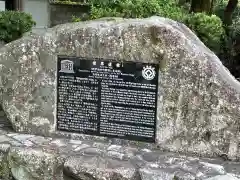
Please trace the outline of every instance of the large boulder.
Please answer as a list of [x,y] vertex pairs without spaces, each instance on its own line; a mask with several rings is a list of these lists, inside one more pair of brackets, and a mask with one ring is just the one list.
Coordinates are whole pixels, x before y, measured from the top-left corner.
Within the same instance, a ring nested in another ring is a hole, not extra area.
[[230,158],[240,158],[239,148],[240,110],[240,84],[229,72],[215,55],[184,25],[171,20],[159,17],[152,17],[145,19],[134,19],[108,18],[92,21],[60,25],[48,30],[44,35],[30,35],[6,45],[0,49],[0,73],[1,103],[8,117],[16,131],[49,136],[55,134],[56,78],[56,71],[57,55],[66,55],[87,57],[116,58],[125,60],[156,63],[160,63],[159,76],[159,85],[156,144],[151,144],[166,150],[195,153],[203,155],[223,155]]

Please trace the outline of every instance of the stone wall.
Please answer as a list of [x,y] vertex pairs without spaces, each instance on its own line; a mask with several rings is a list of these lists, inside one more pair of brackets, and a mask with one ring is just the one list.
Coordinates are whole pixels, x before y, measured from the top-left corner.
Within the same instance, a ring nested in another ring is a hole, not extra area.
[[83,19],[87,16],[90,9],[91,8],[87,5],[83,5],[65,4],[59,4],[51,3],[49,8],[50,12],[50,26],[52,27],[56,25],[61,24],[67,23],[72,21],[72,16],[82,17],[80,18]]

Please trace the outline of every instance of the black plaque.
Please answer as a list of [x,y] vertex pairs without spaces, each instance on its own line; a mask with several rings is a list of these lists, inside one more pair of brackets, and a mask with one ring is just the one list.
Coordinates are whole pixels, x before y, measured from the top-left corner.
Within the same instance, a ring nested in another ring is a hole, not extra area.
[[57,130],[116,138],[149,142],[155,142],[156,121],[157,101],[158,79],[158,65],[137,62],[121,61],[101,59],[90,59],[75,57],[69,57],[59,56],[57,64],[58,73],[57,74]]

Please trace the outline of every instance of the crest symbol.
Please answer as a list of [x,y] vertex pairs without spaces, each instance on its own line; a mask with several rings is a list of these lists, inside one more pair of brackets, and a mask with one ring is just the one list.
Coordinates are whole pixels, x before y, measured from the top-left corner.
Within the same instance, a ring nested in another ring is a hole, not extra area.
[[73,67],[74,63],[72,61],[68,60],[62,60],[61,63],[61,68],[60,72],[69,73],[74,73],[74,71]]
[[145,66],[144,68],[143,66],[142,74],[143,78],[147,80],[153,80],[156,74],[155,69],[153,67],[149,66]]

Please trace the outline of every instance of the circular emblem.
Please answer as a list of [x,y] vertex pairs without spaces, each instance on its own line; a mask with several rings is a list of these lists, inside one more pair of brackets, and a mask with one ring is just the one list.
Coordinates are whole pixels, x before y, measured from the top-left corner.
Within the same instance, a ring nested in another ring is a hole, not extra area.
[[145,66],[147,67],[143,67],[142,74],[143,78],[147,80],[153,80],[155,76],[156,73],[154,68],[150,66]]

